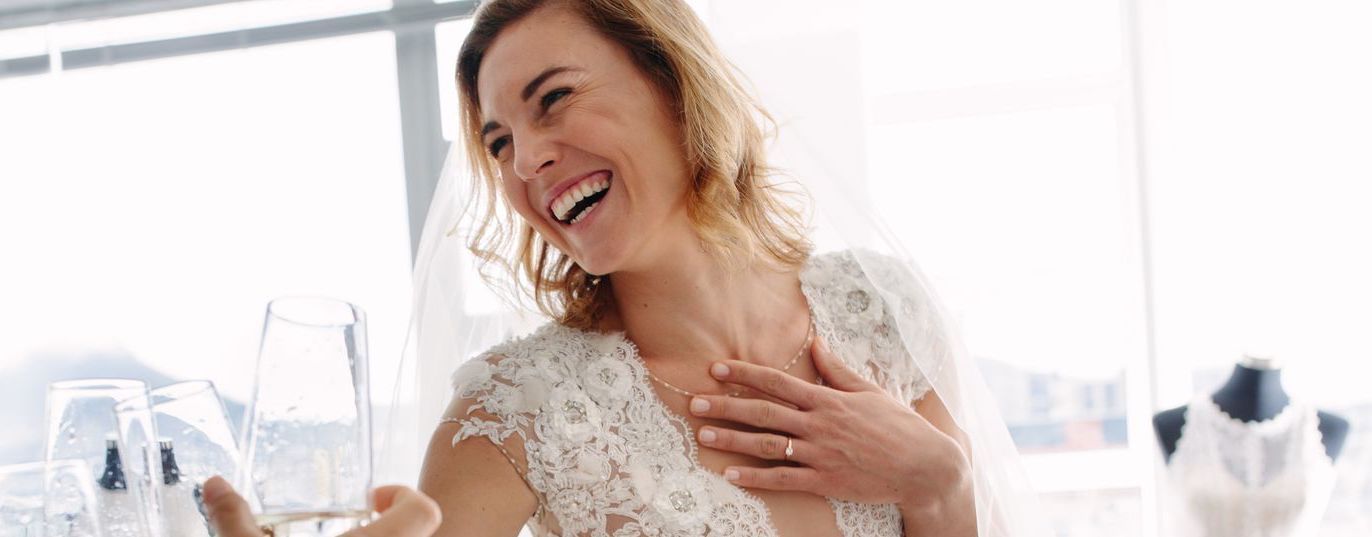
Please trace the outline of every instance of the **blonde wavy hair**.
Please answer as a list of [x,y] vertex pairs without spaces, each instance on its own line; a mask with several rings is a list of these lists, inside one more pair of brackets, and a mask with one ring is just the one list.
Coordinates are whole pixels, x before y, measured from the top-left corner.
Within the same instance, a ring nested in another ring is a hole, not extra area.
[[537,308],[563,325],[583,329],[593,328],[613,304],[613,291],[608,278],[598,283],[568,256],[540,238],[532,227],[503,206],[497,164],[482,145],[477,75],[484,54],[503,29],[540,8],[557,3],[577,13],[604,36],[626,48],[638,68],[666,95],[682,131],[692,182],[687,201],[689,219],[707,252],[730,268],[742,268],[761,258],[780,270],[799,268],[814,248],[807,236],[807,203],[789,204],[796,197],[808,199],[802,189],[789,189],[786,182],[771,182],[778,174],[766,164],[764,149],[775,122],[745,87],[734,66],[720,52],[700,20],[682,0],[492,0],[484,3],[475,14],[473,25],[459,52],[457,71],[465,152],[475,177],[465,213],[474,219],[467,247],[476,257],[482,278],[509,301],[532,297]]

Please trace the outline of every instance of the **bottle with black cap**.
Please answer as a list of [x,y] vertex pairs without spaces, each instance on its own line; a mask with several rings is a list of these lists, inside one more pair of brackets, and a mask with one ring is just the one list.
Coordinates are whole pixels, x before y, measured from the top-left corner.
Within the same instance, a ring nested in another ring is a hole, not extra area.
[[105,466],[102,475],[98,482],[99,486],[103,489],[109,491],[123,491],[127,490],[127,486],[116,440],[112,438],[106,438]]
[[163,521],[169,535],[180,537],[209,537],[211,533],[206,519],[198,507],[198,502],[194,495],[194,488],[188,480],[184,479],[176,460],[173,443],[170,439],[161,439],[159,443],[163,481]]
[[161,439],[159,443],[163,480],[165,485],[177,485],[180,481],[180,471],[175,459],[173,448],[173,441],[166,439]]
[[112,434],[106,438],[105,467],[98,481],[97,500],[101,523],[107,537],[133,537],[141,534],[141,525],[138,518],[137,504],[134,500],[129,490],[117,440]]

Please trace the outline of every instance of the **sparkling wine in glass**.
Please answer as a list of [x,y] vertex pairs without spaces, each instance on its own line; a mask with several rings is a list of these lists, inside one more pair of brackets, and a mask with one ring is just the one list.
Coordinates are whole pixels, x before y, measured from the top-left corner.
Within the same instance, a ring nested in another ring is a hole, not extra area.
[[361,309],[346,302],[322,298],[289,297],[273,300],[268,307],[257,364],[255,390],[242,443],[245,453],[245,469],[239,488],[254,490],[261,509],[258,522],[273,529],[277,537],[337,535],[370,519],[371,435],[365,316]]

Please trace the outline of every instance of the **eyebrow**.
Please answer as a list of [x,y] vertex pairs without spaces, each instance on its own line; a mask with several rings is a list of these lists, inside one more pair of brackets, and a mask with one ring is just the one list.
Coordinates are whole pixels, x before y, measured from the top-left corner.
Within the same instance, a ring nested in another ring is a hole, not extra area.
[[490,132],[500,128],[500,124],[494,121],[490,121],[483,126],[481,130],[481,137],[485,138]]
[[[560,73],[572,71],[579,71],[580,69],[568,66],[554,66],[546,69],[532,79],[523,89],[520,94],[522,101],[527,101],[538,89],[546,80]],[[482,139],[492,131],[502,127],[497,121],[489,121],[482,126],[481,133]]]
[[521,92],[521,100],[527,101],[548,78],[561,73],[578,69],[567,66],[555,66],[546,69],[530,81]]

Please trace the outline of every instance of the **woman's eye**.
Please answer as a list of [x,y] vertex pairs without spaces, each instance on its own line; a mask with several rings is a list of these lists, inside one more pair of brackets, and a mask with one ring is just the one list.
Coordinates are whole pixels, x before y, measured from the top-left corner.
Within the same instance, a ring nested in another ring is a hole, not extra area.
[[560,88],[549,91],[541,98],[540,103],[543,109],[546,110],[559,100],[572,92],[569,88]]
[[503,149],[509,142],[509,135],[495,139],[489,146],[490,153],[493,158],[499,158],[501,149]]

